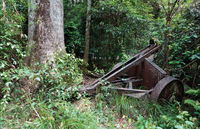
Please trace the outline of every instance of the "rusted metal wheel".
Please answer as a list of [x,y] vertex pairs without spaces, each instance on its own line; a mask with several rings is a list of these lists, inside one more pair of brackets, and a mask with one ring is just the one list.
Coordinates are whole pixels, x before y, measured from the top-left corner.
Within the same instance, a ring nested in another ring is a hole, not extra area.
[[151,93],[151,99],[158,101],[167,101],[174,100],[181,101],[183,97],[184,93],[184,89],[183,85],[181,81],[173,77],[169,76],[168,76],[164,78],[159,81],[154,88]]

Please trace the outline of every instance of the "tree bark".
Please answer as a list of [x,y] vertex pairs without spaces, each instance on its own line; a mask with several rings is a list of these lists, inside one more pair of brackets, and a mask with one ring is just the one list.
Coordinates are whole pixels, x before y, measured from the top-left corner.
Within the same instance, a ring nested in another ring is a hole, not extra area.
[[29,20],[28,37],[29,43],[28,47],[29,55],[26,61],[29,67],[30,66],[36,63],[44,64],[50,61],[54,60],[54,57],[57,53],[66,51],[65,50],[64,39],[64,33],[63,12],[63,1],[61,0],[29,0]]
[[6,10],[6,4],[4,0],[2,0],[2,10],[5,16]]
[[[28,55],[26,59],[26,65],[34,69],[39,67],[35,67],[35,64],[46,64],[54,60],[56,54],[58,53],[65,52],[64,37],[64,32],[63,11],[63,1],[61,0],[28,0],[28,5],[29,3],[28,10],[29,15],[28,19],[29,23],[28,24],[28,39],[29,43],[27,47]],[[31,94],[29,93],[34,93],[38,87],[38,83],[36,81],[32,80],[27,77],[26,77],[21,80],[22,88],[25,92],[26,93]]]
[[89,51],[90,37],[90,33],[91,19],[91,3],[92,5],[91,0],[87,0],[87,10],[86,23],[85,38],[85,46],[84,57],[84,61],[88,63],[89,55]]

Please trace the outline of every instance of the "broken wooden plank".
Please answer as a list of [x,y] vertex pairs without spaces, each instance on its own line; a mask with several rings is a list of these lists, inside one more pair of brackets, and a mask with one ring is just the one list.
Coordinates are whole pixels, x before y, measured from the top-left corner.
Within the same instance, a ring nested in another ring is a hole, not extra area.
[[146,94],[148,93],[136,93],[132,94],[123,94],[126,96],[136,98],[143,98],[148,95]]
[[150,91],[151,90],[146,90],[136,89],[122,88],[116,87],[118,88],[114,87],[109,87],[109,89],[115,90],[122,93],[127,93],[125,92],[132,93],[149,93]]

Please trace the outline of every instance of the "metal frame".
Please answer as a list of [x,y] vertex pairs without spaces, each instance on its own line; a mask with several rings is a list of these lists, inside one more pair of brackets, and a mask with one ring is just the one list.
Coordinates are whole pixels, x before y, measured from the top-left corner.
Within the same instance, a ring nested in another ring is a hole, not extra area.
[[[154,63],[152,58],[154,53],[158,51],[160,47],[159,45],[153,44],[140,51],[140,52],[124,63],[117,64],[112,70],[103,76],[92,83],[92,84],[81,89],[82,92],[95,93],[96,93],[97,89],[101,87],[102,85],[102,81],[107,81],[109,82],[114,86],[109,89],[117,91],[118,93],[132,97],[139,98],[143,98],[144,96],[148,96],[148,98],[158,101],[158,100],[163,99],[161,94],[164,93],[168,93],[165,97],[166,98],[170,98],[172,94],[171,94],[165,91],[169,91],[170,86],[172,83],[178,85],[173,87],[179,88],[178,89],[175,94],[180,98],[182,98],[184,92],[183,85],[180,80],[177,79],[167,75],[167,74],[164,70]],[[143,86],[143,89],[139,89],[140,86]]]

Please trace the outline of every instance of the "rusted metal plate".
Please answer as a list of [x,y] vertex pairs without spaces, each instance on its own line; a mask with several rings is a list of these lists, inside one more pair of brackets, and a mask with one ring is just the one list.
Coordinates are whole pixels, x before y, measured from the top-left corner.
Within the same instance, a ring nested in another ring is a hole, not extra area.
[[166,76],[167,74],[166,72],[157,65],[151,61],[147,58],[146,58],[143,63],[142,65],[142,69],[143,68],[141,72],[144,82],[143,80],[143,85],[144,85],[146,89],[150,89],[154,87],[158,82],[160,80]]

